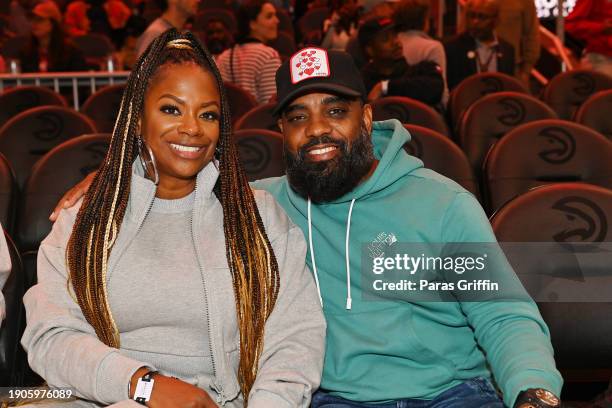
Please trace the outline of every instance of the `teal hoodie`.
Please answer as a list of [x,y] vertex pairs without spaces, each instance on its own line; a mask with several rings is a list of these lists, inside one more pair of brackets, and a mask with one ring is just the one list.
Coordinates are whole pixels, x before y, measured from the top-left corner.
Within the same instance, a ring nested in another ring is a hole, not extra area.
[[[505,404],[511,407],[520,391],[529,388],[545,388],[559,395],[563,380],[555,367],[548,329],[533,302],[425,302],[393,301],[376,302],[362,299],[360,283],[362,248],[391,236],[404,243],[496,242],[489,222],[477,200],[456,183],[424,167],[421,161],[407,154],[402,147],[411,137],[397,120],[374,122],[372,137],[378,165],[371,177],[344,196],[332,202],[311,205],[312,230],[309,235],[308,202],[290,188],[285,177],[261,180],[254,186],[269,191],[303,232],[307,241],[311,236],[316,269],[327,325],[326,353],[321,388],[334,395],[354,401],[379,402],[407,398],[430,399],[466,380],[477,377],[494,378],[503,393]],[[306,261],[313,272],[313,255],[309,248]],[[500,273],[515,275],[510,267]],[[350,227],[347,252],[347,220]],[[347,256],[351,270],[347,275]]]

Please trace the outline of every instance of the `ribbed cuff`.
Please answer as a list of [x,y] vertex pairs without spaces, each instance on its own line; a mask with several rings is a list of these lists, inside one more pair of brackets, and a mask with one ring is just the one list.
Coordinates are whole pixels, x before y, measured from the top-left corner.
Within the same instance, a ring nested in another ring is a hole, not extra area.
[[123,400],[129,399],[128,390],[128,386],[133,375],[137,370],[143,367],[147,367],[154,370],[155,368],[149,365],[122,355],[117,351],[109,354],[101,363],[98,369],[96,380],[96,399],[101,402],[108,405],[116,403]]

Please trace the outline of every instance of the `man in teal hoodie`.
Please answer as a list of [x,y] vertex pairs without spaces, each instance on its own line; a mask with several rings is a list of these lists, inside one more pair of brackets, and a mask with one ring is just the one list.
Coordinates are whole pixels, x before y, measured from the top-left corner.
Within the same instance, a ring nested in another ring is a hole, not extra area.
[[[272,193],[293,221],[301,227],[309,243],[308,264],[315,275],[328,325],[326,354],[321,389],[313,398],[313,407],[368,407],[372,406],[436,408],[447,407],[503,407],[490,381],[494,381],[502,392],[504,405],[511,407],[556,407],[563,380],[555,367],[548,329],[533,301],[433,302],[402,300],[368,301],[362,273],[362,252],[393,243],[429,243],[496,242],[488,221],[477,200],[456,183],[424,167],[421,161],[407,154],[402,148],[411,136],[397,120],[373,122],[371,107],[364,103],[365,92],[360,75],[348,54],[309,47],[300,51],[282,65],[276,74],[279,123],[284,135],[287,176],[259,181],[254,185]],[[495,273],[516,279],[513,270],[508,266]]]
[[[398,121],[373,122],[371,107],[364,103],[365,91],[359,72],[348,54],[312,48],[300,51],[282,65],[277,72],[278,113],[285,140],[287,176],[256,182],[253,187],[270,191],[296,224],[300,227],[309,243],[307,262],[315,276],[327,322],[327,344],[321,388],[313,397],[312,408],[387,407],[420,408],[477,408],[526,407],[545,408],[558,406],[562,380],[555,366],[548,330],[532,300],[492,301],[424,301],[418,297],[369,301],[362,272],[362,252],[377,254],[381,247],[403,243],[496,243],[486,216],[475,198],[454,182],[424,167],[421,161],[408,155],[402,147],[411,137]],[[501,280],[517,280],[514,272],[505,262],[494,274]],[[86,181],[67,194],[69,206],[86,188]],[[491,382],[496,383],[503,396],[503,404]]]

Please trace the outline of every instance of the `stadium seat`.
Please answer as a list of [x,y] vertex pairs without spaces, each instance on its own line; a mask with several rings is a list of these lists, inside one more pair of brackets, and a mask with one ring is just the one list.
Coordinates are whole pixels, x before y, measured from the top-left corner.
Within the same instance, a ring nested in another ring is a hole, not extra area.
[[543,119],[556,119],[556,113],[544,103],[529,95],[513,92],[499,92],[484,96],[470,106],[463,116],[459,129],[459,144],[465,152],[474,171],[479,176],[484,158],[490,147],[509,131],[522,124]]
[[591,129],[575,123],[559,120],[540,120],[523,125],[509,132],[490,150],[485,163],[485,187],[488,207],[492,212],[501,207],[504,203],[536,186],[561,182],[584,182],[612,189],[612,142]]
[[84,134],[96,133],[97,131],[94,123],[84,115],[69,108],[48,106],[30,109],[17,115],[0,128],[0,152],[4,154],[14,169],[19,188],[23,187],[32,167],[37,160],[54,147],[71,138]]
[[50,231],[52,225],[48,218],[50,214],[65,192],[80,181],[88,174],[97,169],[105,156],[110,142],[110,134],[92,134],[77,137],[60,144],[46,154],[35,164],[24,190],[19,208],[17,231],[15,236],[19,244],[25,266],[27,281],[30,285],[35,283],[35,263],[38,247],[40,243]]
[[474,176],[466,156],[456,144],[446,136],[440,133],[424,127],[416,125],[404,125],[411,135],[411,140],[404,147],[407,152],[411,155],[417,157],[423,161],[426,167],[439,173],[453,180],[478,197],[478,191],[477,182]]
[[67,107],[67,104],[63,96],[45,87],[33,86],[22,86],[9,89],[0,94],[0,126],[19,113],[32,108],[46,105]]
[[281,132],[278,126],[277,121],[272,112],[276,106],[276,102],[271,102],[269,103],[257,106],[249,111],[241,117],[240,117],[235,126],[235,130],[252,129],[265,129],[277,132]]
[[17,193],[14,173],[7,159],[0,153],[0,223],[9,233],[12,232],[12,226],[14,219],[15,206],[17,199]]
[[257,106],[257,102],[253,95],[252,95],[247,91],[236,85],[230,82],[224,82],[224,84],[231,114],[232,122],[234,124],[245,114]]
[[[528,242],[535,262],[530,270],[520,267],[526,264],[527,253],[521,250],[522,259],[513,264],[524,273],[518,275],[524,283],[535,283],[543,290],[535,298],[550,332],[555,355],[555,361],[566,382],[608,382],[612,373],[612,302],[601,301],[612,284],[612,276],[609,266],[609,246],[612,239],[612,231],[609,227],[612,216],[612,190],[597,186],[580,183],[564,183],[538,187],[512,200],[499,210],[491,219],[493,229],[500,242]],[[544,248],[553,248],[556,253],[542,253]],[[574,252],[568,252],[568,248],[575,248]],[[569,302],[568,295],[575,298]]]
[[373,119],[376,121],[391,119],[396,119],[405,124],[412,124],[422,126],[438,132],[449,137],[449,132],[445,122],[441,115],[431,107],[421,102],[410,98],[397,96],[391,96],[378,99],[371,103],[373,112]]
[[612,89],[612,78],[600,72],[587,70],[573,70],[556,75],[547,85],[543,93],[543,100],[557,112],[558,116],[562,119],[571,120],[582,103],[595,93],[604,90]]
[[488,73],[475,74],[469,77],[464,80],[451,91],[448,107],[449,111],[450,119],[453,130],[458,129],[459,124],[464,112],[469,108],[469,106],[483,96],[492,93],[505,91],[509,91],[528,94],[528,92],[524,85],[516,79],[510,76],[500,73]]
[[271,177],[281,176],[285,174],[285,167],[283,159],[283,137],[280,133],[261,129],[246,129],[236,131],[233,136],[237,146],[241,162],[249,180],[250,181]]
[[26,354],[20,344],[20,340],[22,336],[25,326],[25,312],[22,301],[25,290],[23,269],[21,260],[17,249],[9,235],[0,229],[0,234],[4,234],[7,242],[11,261],[11,269],[10,274],[2,289],[2,293],[5,299],[6,309],[6,317],[2,325],[0,332],[0,387],[12,387],[24,385],[24,375],[27,367]]
[[98,131],[106,133],[112,133],[119,111],[124,90],[125,90],[125,84],[120,84],[116,85],[111,85],[100,89],[89,97],[79,111],[92,119],[95,124]]
[[575,122],[582,124],[597,131],[612,141],[612,89],[601,91],[594,94],[585,101],[578,110],[574,119]]

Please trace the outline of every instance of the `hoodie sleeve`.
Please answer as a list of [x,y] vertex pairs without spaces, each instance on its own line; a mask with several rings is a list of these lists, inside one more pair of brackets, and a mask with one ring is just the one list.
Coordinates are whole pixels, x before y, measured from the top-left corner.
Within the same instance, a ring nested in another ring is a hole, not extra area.
[[291,223],[283,211],[270,194],[259,191],[258,194],[265,194],[265,203],[259,207],[266,226],[266,232],[272,244],[279,268],[280,276],[280,291],[273,311],[267,321],[265,331],[264,348],[260,359],[258,374],[249,397],[249,408],[284,407],[309,407],[311,395],[319,386],[323,364],[326,327],[313,278],[311,273],[305,265],[306,245],[301,230]]
[[[560,396],[562,379],[555,366],[549,331],[534,302],[530,299],[525,301],[462,302],[461,307],[469,323],[474,329],[477,341],[485,352],[497,383],[502,389],[505,405],[512,407],[519,393],[530,388],[544,388]],[[442,229],[443,242],[455,243],[466,242],[494,243],[496,240],[487,218],[478,201],[470,193],[460,192],[455,197],[448,209],[441,225]],[[505,258],[496,266],[496,270],[491,271],[494,280],[519,282],[519,290],[525,293],[512,268]]]
[[78,209],[74,207],[66,211],[62,211],[50,234],[39,247],[37,269],[38,283],[29,290],[24,297],[24,304],[26,309],[27,325],[21,341],[28,354],[28,361],[33,370],[43,377],[51,387],[71,387],[79,397],[109,405],[128,398],[128,384],[131,377],[138,368],[149,365],[123,356],[117,349],[106,346],[97,337],[93,328],[86,320],[75,298],[71,287],[68,292],[67,269],[65,261],[66,247]]

